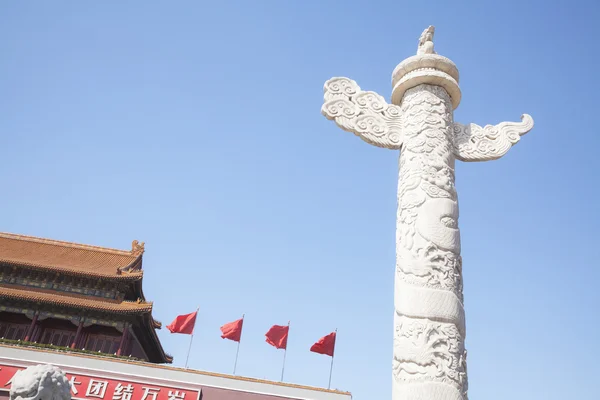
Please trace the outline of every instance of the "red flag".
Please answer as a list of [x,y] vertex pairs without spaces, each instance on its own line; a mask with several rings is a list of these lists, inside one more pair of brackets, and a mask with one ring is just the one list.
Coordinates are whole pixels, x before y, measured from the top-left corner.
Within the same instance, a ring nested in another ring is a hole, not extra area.
[[278,349],[286,349],[289,330],[289,325],[285,326],[273,325],[265,335],[266,337],[266,342],[270,344]]
[[225,339],[229,339],[233,341],[240,342],[242,332],[243,322],[243,318],[232,322],[228,323],[222,326],[220,329],[222,333],[221,337]]
[[335,344],[336,338],[336,332],[333,332],[321,338],[315,343],[313,345],[310,349],[311,352],[328,355],[333,357],[334,353]]
[[172,333],[193,334],[197,313],[198,311],[189,314],[177,316],[175,320],[171,324],[166,327]]

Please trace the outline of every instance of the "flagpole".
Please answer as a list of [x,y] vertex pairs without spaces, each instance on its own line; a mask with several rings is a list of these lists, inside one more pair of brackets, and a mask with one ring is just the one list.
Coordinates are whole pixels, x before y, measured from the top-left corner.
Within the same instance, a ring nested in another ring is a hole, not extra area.
[[[241,334],[240,332],[240,337],[238,342],[236,354],[234,366],[233,373],[233,375],[235,375],[237,364],[239,352],[239,349],[241,341]],[[243,322],[245,315],[246,314],[243,314],[242,319],[242,325],[243,327]]]
[[[330,389],[331,385],[332,371],[333,367],[334,357],[335,351],[333,355],[332,353],[331,359],[330,374],[329,378],[328,389]],[[337,342],[337,328],[335,329],[336,335],[336,336],[335,338]],[[335,350],[335,342],[334,344],[334,352]]]
[[[192,346],[193,339],[193,335],[194,337],[193,330],[190,338],[190,342],[186,359],[185,369],[189,368],[188,367],[188,363],[191,350]],[[196,311],[196,314],[199,310],[199,306]],[[194,330],[195,328],[195,320],[194,322]]]
[[[286,342],[286,346],[284,350],[284,354],[283,361],[281,377],[281,382],[283,381],[284,373],[285,363],[287,351],[287,340]],[[288,321],[288,338],[289,336],[289,331],[290,321]]]
[[189,368],[188,367],[188,363],[191,350],[193,338],[193,334],[192,332],[190,339],[190,341],[187,356],[186,360],[185,369]]

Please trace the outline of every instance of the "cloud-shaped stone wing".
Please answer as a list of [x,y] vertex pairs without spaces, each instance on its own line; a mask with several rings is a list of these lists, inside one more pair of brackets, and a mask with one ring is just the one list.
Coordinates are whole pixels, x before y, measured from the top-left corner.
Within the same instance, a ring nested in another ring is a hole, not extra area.
[[510,148],[520,140],[520,137],[528,132],[533,128],[534,124],[532,117],[527,114],[521,116],[522,122],[503,122],[497,125],[487,125],[482,127],[473,123],[466,125],[455,123],[453,127],[454,133],[454,151],[457,159],[468,162],[495,160],[507,153]]
[[391,149],[400,149],[402,142],[400,114],[400,107],[387,103],[378,93],[367,91],[362,91],[355,81],[342,77],[336,77],[327,81],[324,86],[324,103],[321,109],[322,114],[327,118],[334,121],[343,129],[353,133],[368,143],[380,147]]

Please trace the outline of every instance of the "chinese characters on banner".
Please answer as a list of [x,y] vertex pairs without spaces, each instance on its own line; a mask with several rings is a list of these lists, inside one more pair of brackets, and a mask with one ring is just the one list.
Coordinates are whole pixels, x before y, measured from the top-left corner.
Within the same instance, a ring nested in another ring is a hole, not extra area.
[[[99,400],[200,400],[200,391],[157,385],[146,384],[125,380],[110,379],[77,374],[73,374],[65,372],[71,384],[71,394],[74,399]],[[10,381],[16,372],[25,368],[10,366],[0,365],[0,390],[10,390]]]

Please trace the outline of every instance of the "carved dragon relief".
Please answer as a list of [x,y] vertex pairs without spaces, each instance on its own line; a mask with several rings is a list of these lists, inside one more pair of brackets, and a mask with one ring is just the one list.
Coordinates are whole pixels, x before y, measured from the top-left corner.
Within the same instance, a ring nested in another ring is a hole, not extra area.
[[458,208],[456,192],[454,185],[454,160],[449,139],[452,117],[447,110],[450,105],[449,95],[441,88],[429,85],[422,85],[407,92],[401,110],[406,117],[402,126],[404,137],[402,153],[400,157],[398,203],[399,216],[397,227],[397,278],[409,284],[434,289],[451,291],[462,301],[462,289],[460,247],[460,236],[458,228]]
[[406,382],[433,381],[450,384],[454,386],[461,391],[465,399],[468,388],[466,359],[467,355],[464,345],[464,341],[455,325],[428,320],[412,319],[402,316],[398,316],[395,329],[394,342],[393,374],[397,380]]
[[[397,239],[397,261],[396,268],[397,290],[406,290],[410,287],[424,290],[423,294],[450,292],[454,295],[452,302],[462,303],[462,267],[460,255],[460,235],[458,227],[458,203],[454,179],[454,158],[452,140],[453,127],[451,98],[442,87],[424,84],[408,90],[403,99],[401,110],[404,117],[402,127],[403,141],[399,172]],[[398,310],[404,304],[396,303],[393,367],[393,375],[396,383],[403,384],[434,382],[453,386],[462,399],[467,399],[467,380],[464,341],[460,321],[455,319],[431,320],[422,314],[407,316]]]

